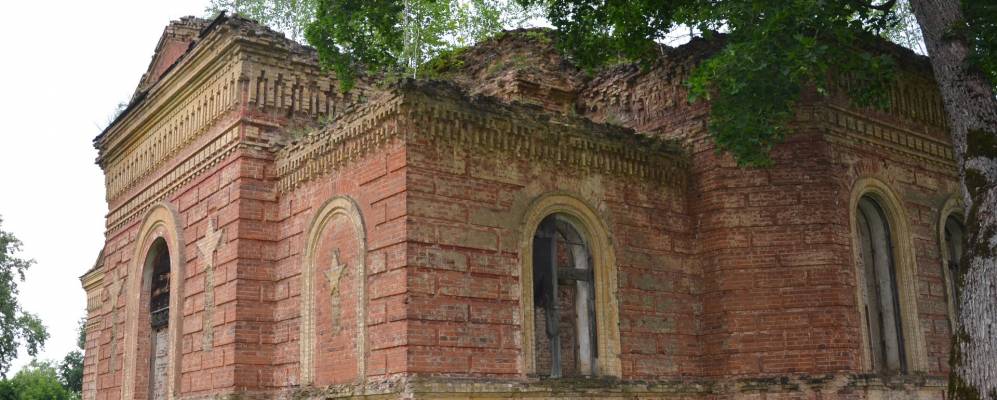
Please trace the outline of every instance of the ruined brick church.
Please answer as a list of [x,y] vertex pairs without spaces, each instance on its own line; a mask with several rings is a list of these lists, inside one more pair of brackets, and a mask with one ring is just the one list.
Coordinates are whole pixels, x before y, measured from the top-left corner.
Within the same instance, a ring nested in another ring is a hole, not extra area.
[[94,140],[107,188],[106,243],[92,269],[81,278],[88,297],[83,395],[88,399],[562,398],[763,399],[943,399],[948,369],[949,338],[957,308],[952,301],[963,230],[956,169],[939,95],[925,59],[885,45],[898,58],[902,78],[891,90],[888,110],[857,109],[842,95],[803,94],[788,142],[775,147],[771,168],[739,168],[728,154],[717,153],[706,127],[709,103],[688,103],[684,80],[692,67],[718,45],[702,39],[670,50],[648,70],[625,64],[591,75],[576,68],[552,47],[553,34],[542,31],[508,32],[455,55],[435,79],[387,84],[369,78],[344,95],[334,75],[320,71],[314,51],[249,20],[222,16],[213,20],[183,18],[168,25],[128,107]]

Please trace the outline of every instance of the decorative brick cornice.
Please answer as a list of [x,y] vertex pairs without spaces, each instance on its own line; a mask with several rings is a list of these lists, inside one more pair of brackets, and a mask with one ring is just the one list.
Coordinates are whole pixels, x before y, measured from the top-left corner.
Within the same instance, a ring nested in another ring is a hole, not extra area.
[[550,114],[535,106],[507,105],[483,99],[471,100],[433,90],[417,97],[410,107],[409,122],[423,135],[434,142],[447,142],[483,154],[502,153],[515,157],[553,164],[563,168],[681,186],[686,184],[688,164],[687,156],[676,144],[640,135],[629,129],[594,123],[586,119]]
[[194,153],[171,170],[165,173],[139,193],[109,213],[107,217],[106,226],[109,232],[114,231],[131,222],[143,214],[154,204],[162,200],[191,181],[202,172],[212,167],[235,151],[239,143],[239,125],[234,125],[208,144]]
[[366,85],[362,82],[348,94],[341,93],[338,89],[338,81],[331,75],[322,73],[314,60],[297,60],[289,62],[279,57],[275,57],[271,49],[258,49],[258,44],[246,45],[246,57],[244,76],[247,84],[246,93],[247,108],[252,111],[262,111],[275,114],[300,116],[313,119],[329,116],[335,116],[354,102],[362,100],[368,91]]
[[362,100],[367,91],[363,84],[351,95],[341,94],[334,76],[321,72],[313,50],[289,41],[279,34],[250,21],[233,17],[216,19],[201,35],[196,44],[141,96],[94,143],[101,152],[97,162],[104,168],[107,199],[111,205],[106,224],[108,231],[114,231],[133,221],[154,203],[160,201],[233,152],[237,146],[266,147],[269,139],[268,131],[285,124],[292,118],[314,121],[337,113],[357,100]]
[[215,75],[212,79],[204,83],[184,100],[150,126],[142,129],[149,133],[142,135],[142,140],[124,155],[105,167],[105,180],[108,200],[113,200],[152,173],[215,123],[219,117],[232,110],[239,102],[238,89],[239,73],[238,66],[234,63],[226,63]]
[[384,97],[351,112],[344,118],[332,122],[328,128],[313,133],[280,149],[276,160],[279,191],[286,192],[379,148],[387,142],[403,135],[405,140],[423,138],[434,144],[452,144],[471,151],[486,154],[500,153],[581,171],[682,186],[686,185],[688,158],[675,144],[641,136],[627,129],[597,124],[584,119],[549,114],[538,107],[506,104],[490,99],[466,97],[451,85],[437,82],[407,82],[394,89]]
[[[87,296],[87,304],[86,309],[88,314],[91,314],[99,310],[102,305],[102,291],[104,280],[104,273],[103,268],[98,267],[90,270],[80,278],[83,288]],[[89,318],[88,320],[88,329],[89,327]],[[98,262],[100,262],[100,258],[99,256]]]
[[84,331],[91,332],[100,328],[101,322],[100,316],[96,315],[103,305],[103,291],[105,273],[103,268],[104,262],[104,248],[99,253],[94,265],[84,274],[80,278],[81,283],[87,297],[87,307],[86,305],[87,316]]
[[318,118],[336,112],[340,102],[353,97],[340,95],[334,78],[320,71],[313,54],[300,46],[281,45],[272,35],[254,36],[247,32],[249,23],[240,22],[204,39],[127,111],[129,115],[114,123],[95,142],[100,152],[98,163],[104,168],[107,199],[112,201],[127,193],[214,125],[229,112],[237,110],[244,101],[250,110]]
[[319,176],[329,172],[380,147],[389,140],[398,136],[399,132],[397,123],[388,123],[396,120],[400,114],[401,97],[395,96],[359,107],[353,111],[344,113],[345,117],[336,121],[328,128],[309,134],[304,138],[285,146],[278,151],[276,159],[277,187],[280,192],[287,192]]
[[303,64],[313,67],[317,71],[317,57],[312,49],[285,38],[283,35],[253,21],[237,17],[229,17],[222,14],[201,31],[195,42],[151,87],[139,91],[126,108],[104,131],[94,139],[94,145],[100,152],[97,162],[103,166],[123,150],[122,145],[131,142],[134,137],[141,137],[146,130],[139,129],[152,116],[163,114],[163,108],[182,100],[177,94],[203,85],[203,79],[211,76],[210,69],[221,61],[243,56],[252,49],[266,49],[255,53],[265,54],[264,58],[280,59],[284,64],[297,66]]
[[955,171],[955,161],[951,144],[930,136],[881,122],[848,109],[834,105],[814,108],[813,118],[822,123],[827,130],[830,140],[890,152],[923,163],[928,166],[949,171]]

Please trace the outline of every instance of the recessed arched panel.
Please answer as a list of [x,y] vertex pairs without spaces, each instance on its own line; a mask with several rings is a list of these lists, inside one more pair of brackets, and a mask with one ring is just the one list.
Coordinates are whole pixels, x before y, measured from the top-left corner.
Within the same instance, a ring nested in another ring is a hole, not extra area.
[[160,204],[153,207],[147,214],[137,236],[136,248],[128,274],[127,289],[127,329],[125,339],[122,397],[126,399],[140,398],[163,399],[173,399],[178,397],[181,360],[181,338],[184,268],[183,241],[178,214],[169,204]]
[[366,306],[366,270],[365,266],[366,250],[365,228],[359,209],[352,200],[346,197],[336,197],[327,202],[316,214],[308,230],[302,274],[300,338],[300,384],[321,386],[357,381],[365,378],[366,332],[365,326]]

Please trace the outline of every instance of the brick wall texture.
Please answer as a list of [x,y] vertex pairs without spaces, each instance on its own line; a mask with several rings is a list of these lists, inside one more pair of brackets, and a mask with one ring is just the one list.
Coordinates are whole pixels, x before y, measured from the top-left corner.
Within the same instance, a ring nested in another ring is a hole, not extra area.
[[[97,266],[84,277],[90,300],[84,376],[85,399],[330,398],[538,397],[543,398],[809,399],[945,398],[950,327],[938,225],[944,208],[958,194],[958,181],[938,97],[924,60],[901,54],[905,66],[888,110],[855,109],[842,97],[804,94],[791,136],[774,150],[772,168],[742,168],[715,147],[707,131],[708,103],[688,104],[682,78],[717,46],[700,40],[671,51],[650,70],[623,65],[589,77],[559,58],[546,35],[507,33],[464,54],[467,66],[445,73],[448,82],[409,82],[386,89],[362,85],[353,95],[338,94],[335,80],[319,73],[312,53],[247,20],[223,17],[213,22],[185,19],[169,30],[163,58],[177,60],[168,68],[153,62],[141,97],[95,141],[110,189],[107,240]],[[599,374],[546,379],[549,358],[525,346],[543,346],[541,310],[526,324],[524,302],[534,283],[524,275],[536,226],[527,222],[551,213],[579,220],[595,271]],[[920,341],[908,340],[909,372],[878,374],[866,362],[852,202],[859,184],[871,178],[897,197],[909,251],[912,281],[899,287],[911,295],[912,327]],[[145,210],[160,205],[172,211],[162,228],[182,239],[177,255],[169,331],[180,347],[168,353],[173,373],[160,361],[151,369],[147,295],[141,293],[146,264]],[[333,198],[348,199],[360,221],[343,212],[321,219]],[[217,231],[221,238],[211,255],[198,250]],[[179,124],[156,127],[175,113]],[[184,40],[192,44],[183,55],[176,50]],[[191,25],[208,28],[195,35],[187,31]],[[130,331],[146,335],[129,342]]]

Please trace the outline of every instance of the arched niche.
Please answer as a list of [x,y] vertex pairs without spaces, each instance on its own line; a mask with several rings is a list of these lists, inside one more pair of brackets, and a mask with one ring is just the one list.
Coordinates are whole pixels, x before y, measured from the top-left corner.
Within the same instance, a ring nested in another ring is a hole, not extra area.
[[[125,337],[123,389],[123,399],[151,398],[155,378],[153,346],[156,340],[165,339],[166,355],[165,369],[162,373],[163,387],[162,398],[173,399],[179,396],[180,385],[182,314],[185,262],[182,232],[179,215],[171,205],[162,202],[152,207],[146,214],[137,237],[136,246],[127,277],[127,328]],[[154,279],[162,277],[163,267],[168,274],[168,282],[160,282],[168,286],[168,313],[162,317],[165,321],[153,321],[152,299]],[[154,322],[165,323],[165,333],[158,338],[153,335],[156,331],[153,327]]]
[[621,377],[620,350],[618,290],[616,260],[608,227],[592,208],[583,201],[569,194],[555,193],[537,198],[525,213],[520,231],[520,278],[521,294],[520,298],[521,350],[521,372],[526,375],[546,373],[537,369],[536,334],[538,328],[535,321],[537,314],[534,297],[534,245],[536,234],[552,216],[555,220],[555,229],[565,231],[568,236],[577,235],[571,240],[583,243],[587,253],[571,252],[571,257],[585,255],[591,261],[581,269],[591,269],[592,286],[594,290],[595,344],[594,352],[598,354],[593,370],[599,376]]
[[863,361],[863,368],[868,371],[872,371],[874,367],[873,350],[870,346],[870,338],[869,317],[866,312],[867,301],[865,272],[864,268],[862,235],[860,231],[860,214],[863,209],[868,210],[868,201],[876,205],[888,230],[885,234],[889,239],[888,246],[896,276],[896,296],[899,307],[900,330],[903,338],[903,354],[906,373],[922,372],[927,370],[927,358],[924,339],[920,328],[917,304],[917,267],[909,219],[899,197],[883,182],[875,178],[868,177],[857,180],[852,191],[849,206],[850,224],[856,279],[856,302],[860,316]]
[[[327,201],[314,216],[306,232],[304,259],[301,275],[300,361],[300,385],[305,386],[316,384],[323,385],[333,383],[316,369],[320,364],[322,335],[336,335],[341,336],[329,340],[344,340],[340,331],[354,334],[348,335],[355,349],[356,372],[353,380],[362,381],[366,376],[366,282],[366,241],[365,226],[359,208],[350,197],[338,196]],[[344,306],[337,311],[341,314],[330,316],[330,326],[319,326],[319,318],[325,310],[334,314],[335,303],[344,304],[344,300],[351,301],[356,305],[348,310]],[[337,325],[335,319],[345,315],[352,313],[354,326]],[[348,278],[348,285],[341,284]],[[353,237],[344,238],[344,233]]]

